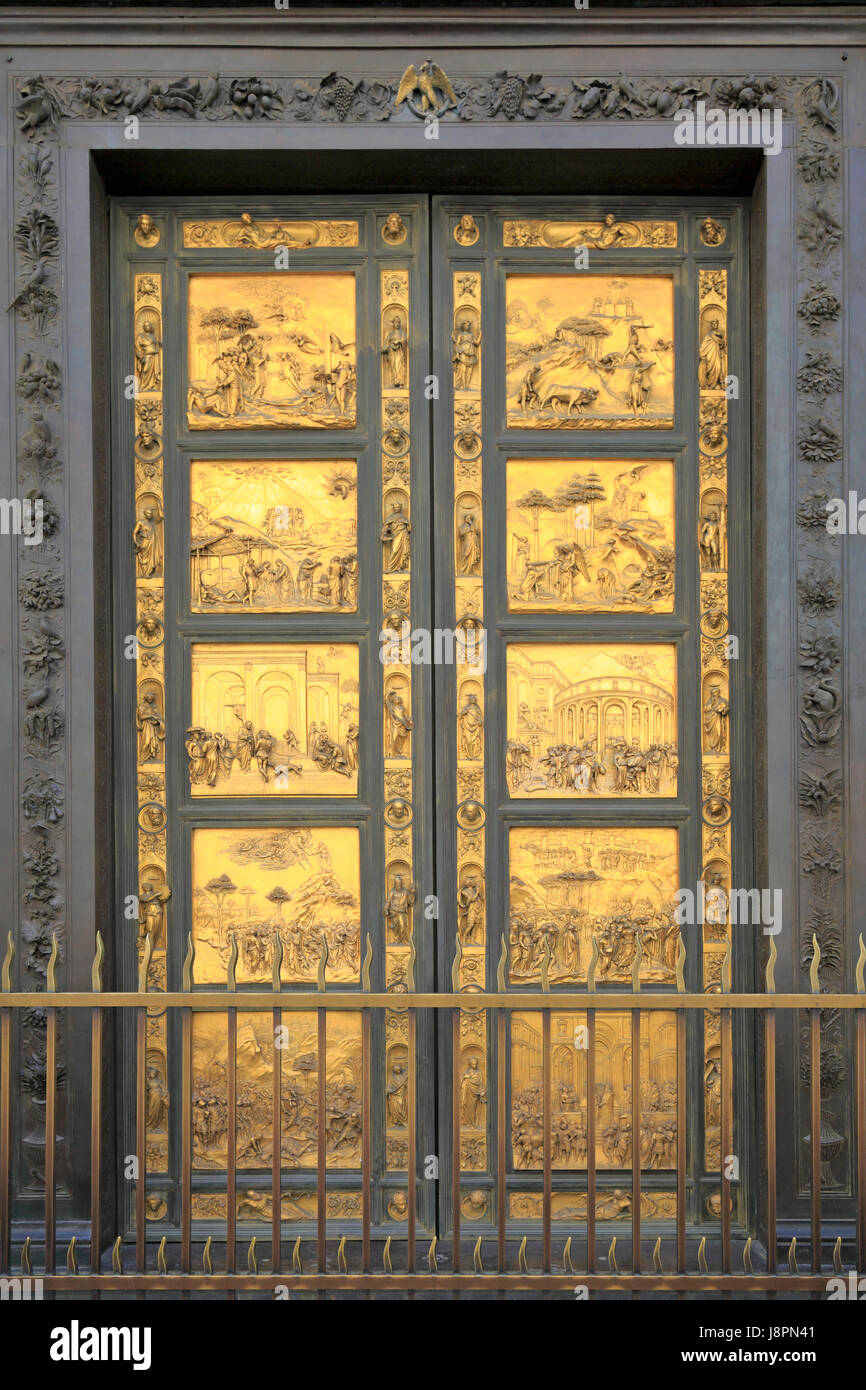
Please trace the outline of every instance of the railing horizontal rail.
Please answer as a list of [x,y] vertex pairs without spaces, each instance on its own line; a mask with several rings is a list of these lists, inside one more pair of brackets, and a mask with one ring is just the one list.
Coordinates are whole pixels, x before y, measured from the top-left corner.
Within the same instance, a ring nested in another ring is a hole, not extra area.
[[190,1008],[193,1012],[225,1010],[271,1010],[277,1006],[312,1011],[324,1007],[337,1010],[378,1009],[458,1009],[464,1011],[497,1009],[516,1010],[568,1009],[618,1010],[623,1009],[658,1010],[694,1009],[712,1011],[722,1008],[759,1010],[770,1009],[866,1009],[866,995],[859,993],[784,994],[750,993],[561,992],[541,993],[426,993],[296,992],[287,989],[280,991],[210,991],[150,993],[131,991],[80,992],[0,992],[0,1008],[125,1008],[140,1008],[145,1000],[149,1008]]

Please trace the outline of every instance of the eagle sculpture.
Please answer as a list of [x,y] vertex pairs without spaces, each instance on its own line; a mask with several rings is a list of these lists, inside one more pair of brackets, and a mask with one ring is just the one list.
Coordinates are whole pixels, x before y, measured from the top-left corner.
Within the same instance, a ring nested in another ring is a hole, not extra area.
[[427,58],[418,71],[413,64],[406,69],[401,79],[395,103],[397,105],[407,99],[411,108],[418,109],[422,115],[432,110],[442,112],[457,103],[456,95],[448,77],[439,65]]

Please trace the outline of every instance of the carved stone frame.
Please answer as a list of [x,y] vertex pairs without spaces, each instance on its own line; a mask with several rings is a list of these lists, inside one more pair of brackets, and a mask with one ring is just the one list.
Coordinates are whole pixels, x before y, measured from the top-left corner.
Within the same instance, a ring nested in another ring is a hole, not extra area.
[[[0,344],[11,409],[3,494],[14,499],[36,488],[60,523],[41,547],[4,542],[3,642],[14,658],[3,668],[0,689],[19,726],[0,752],[0,776],[13,793],[0,807],[0,853],[17,910],[15,979],[43,981],[51,934],[57,930],[65,986],[88,988],[96,926],[108,933],[121,914],[110,871],[110,696],[103,683],[111,538],[105,527],[105,201],[91,156],[105,150],[299,149],[423,155],[426,133],[416,112],[394,103],[401,72],[429,50],[452,78],[457,101],[438,121],[441,147],[478,153],[503,149],[671,152],[673,113],[686,98],[726,107],[778,101],[785,113],[783,151],[762,163],[752,200],[753,420],[755,544],[755,814],[759,884],[781,889],[786,906],[776,987],[804,987],[814,934],[821,948],[821,988],[851,988],[862,877],[866,805],[857,772],[866,757],[861,668],[852,645],[866,607],[866,560],[854,537],[830,536],[821,525],[822,500],[865,487],[855,453],[845,454],[847,416],[866,393],[863,269],[853,250],[866,213],[862,110],[863,19],[776,14],[744,19],[678,14],[662,51],[635,48],[659,37],[648,12],[624,34],[617,20],[532,17],[533,65],[542,76],[521,75],[528,20],[519,16],[454,16],[446,48],[436,21],[425,16],[251,17],[178,22],[165,43],[162,17],[53,13],[0,20],[9,60],[0,118],[7,140],[6,224],[16,228],[14,278],[6,284],[9,330]],[[799,1233],[808,1210],[801,1195],[809,1114],[802,1097],[796,1113],[779,1127],[781,1237]],[[844,1136],[850,1114],[849,1039],[830,1017],[824,1020],[828,1119]],[[66,1119],[68,1196],[58,1207],[62,1224],[83,1215],[73,1175],[86,1171],[88,1138],[82,1115],[70,1106]],[[23,1084],[37,1100],[42,1019],[24,1021],[18,1062]],[[825,1211],[844,1230],[850,1216],[851,1146],[837,1160],[839,1195],[825,1194]],[[38,1179],[27,1190],[27,1158],[22,1157],[21,1219],[41,1209]],[[798,1076],[798,1037],[781,1039],[787,1076]],[[230,74],[209,80],[220,44],[230,52]],[[13,1139],[17,1152],[32,1112],[19,1112]],[[123,140],[137,117],[140,146]],[[79,1040],[68,1038],[69,1067],[74,1069]],[[620,79],[638,64],[652,75]]]

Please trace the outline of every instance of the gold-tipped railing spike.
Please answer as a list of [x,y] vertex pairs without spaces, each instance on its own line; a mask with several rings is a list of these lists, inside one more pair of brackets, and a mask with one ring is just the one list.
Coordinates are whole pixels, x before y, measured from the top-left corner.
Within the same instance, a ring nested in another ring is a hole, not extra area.
[[770,939],[770,945],[767,963],[765,969],[765,992],[772,995],[776,992],[775,979],[775,970],[778,954],[774,934]]
[[659,1275],[664,1273],[661,1257],[661,1237],[659,1236],[656,1241],[654,1246],[652,1255],[654,1268]]
[[373,949],[370,933],[366,934],[366,947],[364,959],[361,969],[361,987],[364,992],[370,992],[371,988],[371,971],[373,955]]
[[27,1236],[22,1247],[21,1258],[21,1266],[22,1274],[29,1276],[32,1272],[30,1257],[31,1236]]
[[410,940],[410,949],[406,964],[406,984],[407,992],[415,992],[415,972],[416,952],[413,934]]
[[732,944],[730,936],[727,941],[721,967],[720,979],[721,993],[726,994],[731,993],[732,973]]
[[385,1243],[383,1250],[383,1266],[385,1273],[389,1274],[393,1273],[390,1251],[392,1242],[392,1238],[389,1234]]
[[799,1270],[796,1258],[796,1237],[792,1237],[788,1252],[788,1260],[789,1270],[791,1274],[798,1274]]
[[325,992],[326,986],[326,969],[329,957],[329,949],[327,939],[323,932],[321,950],[317,970],[317,992]]
[[272,988],[274,992],[280,992],[282,985],[281,978],[281,974],[283,959],[283,947],[281,938],[279,932],[275,932],[274,937],[272,963]]
[[299,1235],[296,1240],[293,1250],[292,1257],[292,1268],[294,1273],[302,1274],[303,1270],[301,1256],[301,1239]]
[[501,944],[499,961],[497,968],[497,991],[501,993],[506,992],[506,975],[508,952],[505,934],[502,933],[500,939]]
[[616,1260],[616,1248],[617,1238],[615,1235],[611,1241],[608,1253],[608,1260],[610,1271],[617,1273],[619,1272]]
[[118,1235],[113,1245],[111,1261],[113,1273],[124,1274],[121,1254],[122,1238]]
[[0,990],[7,993],[11,992],[12,984],[12,968],[15,956],[15,947],[13,937],[10,930],[7,934],[7,944],[2,967],[2,972],[0,972]]
[[428,1271],[434,1274],[438,1271],[436,1257],[437,1237],[434,1235],[431,1240],[427,1255]]
[[342,1273],[348,1273],[346,1254],[346,1237],[344,1234],[340,1240],[337,1253],[338,1270]]
[[157,1268],[159,1273],[167,1273],[166,1249],[167,1241],[166,1235],[160,1241],[157,1253]]
[[230,935],[230,950],[226,968],[227,991],[231,992],[235,992],[237,988],[236,970],[238,958],[238,945],[236,933],[232,932]]
[[138,982],[138,993],[146,993],[148,988],[148,975],[153,952],[153,941],[151,933],[147,933],[145,938],[139,963]]
[[820,989],[819,970],[821,958],[821,953],[820,948],[816,934],[812,933],[812,942],[813,952],[809,972],[811,990],[814,995],[820,993]]
[[73,1235],[70,1239],[66,1254],[66,1265],[67,1273],[72,1274],[77,1274],[78,1268],[76,1254],[76,1237]]
[[182,969],[182,988],[184,992],[190,992],[193,986],[194,978],[195,946],[192,933],[188,933],[187,950]]
[[459,992],[460,986],[460,969],[463,953],[463,948],[459,935],[455,939],[455,952],[451,970],[452,986],[453,993]]
[[574,1267],[571,1256],[572,1237],[568,1236],[563,1251],[563,1270],[567,1273],[573,1273],[577,1272]]
[[93,992],[101,992],[103,988],[102,969],[105,953],[104,941],[101,932],[97,930],[96,937],[96,942],[94,958],[91,969],[91,983]]
[[743,1251],[743,1264],[744,1272],[746,1275],[753,1273],[753,1266],[751,1256],[752,1236],[747,1238]]
[[484,1271],[481,1253],[482,1247],[482,1237],[478,1236],[473,1253],[473,1268],[476,1273],[482,1274]]
[[203,1250],[202,1261],[203,1272],[209,1275],[213,1273],[213,1264],[211,1250],[212,1250],[213,1236],[208,1236]]
[[599,954],[597,935],[592,934],[592,949],[587,968],[587,988],[588,992],[594,992],[596,987],[595,975]]
[[526,1256],[527,1238],[525,1235],[521,1241],[518,1252],[518,1265],[520,1272],[529,1273]]
[[704,1235],[700,1242],[697,1255],[699,1270],[703,1273],[709,1273],[706,1257],[706,1238]]
[[252,1274],[258,1273],[258,1267],[255,1248],[257,1239],[254,1235],[250,1241],[247,1253],[247,1261],[248,1271]]
[[676,987],[678,993],[685,993],[685,973],[686,949],[684,937],[680,934],[677,951],[675,967]]
[[549,940],[546,934],[544,938],[540,970],[541,972],[541,991],[546,994],[550,992],[549,969],[551,956]]
[[636,993],[640,992],[640,969],[643,957],[643,951],[642,942],[639,934],[636,934],[636,950],[631,972],[632,984],[632,992]]
[[859,936],[859,953],[858,960],[855,967],[855,982],[856,992],[861,993],[866,993],[866,946],[862,933]]
[[51,949],[47,965],[46,978],[46,988],[47,992],[57,992],[57,966],[59,951],[57,930],[52,933],[52,942]]
[[834,1243],[833,1254],[833,1260],[834,1272],[838,1274],[843,1274],[842,1253],[842,1237],[838,1235]]

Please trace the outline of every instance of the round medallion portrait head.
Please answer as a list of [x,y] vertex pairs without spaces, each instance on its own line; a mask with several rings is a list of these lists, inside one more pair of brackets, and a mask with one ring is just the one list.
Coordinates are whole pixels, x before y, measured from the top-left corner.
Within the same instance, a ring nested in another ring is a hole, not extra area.
[[462,246],[472,246],[478,241],[480,234],[479,228],[473,217],[469,214],[463,214],[455,226],[453,234],[456,242]]
[[160,232],[149,213],[141,213],[138,217],[134,233],[135,240],[141,246],[149,248],[157,245],[160,239]]
[[399,213],[391,212],[385,219],[381,232],[383,240],[388,244],[394,246],[402,244],[406,239],[408,234],[407,227]]
[[709,217],[707,216],[701,224],[700,231],[700,238],[703,243],[708,246],[718,246],[724,242],[726,235],[726,231],[724,227]]

